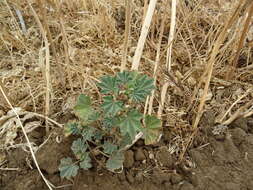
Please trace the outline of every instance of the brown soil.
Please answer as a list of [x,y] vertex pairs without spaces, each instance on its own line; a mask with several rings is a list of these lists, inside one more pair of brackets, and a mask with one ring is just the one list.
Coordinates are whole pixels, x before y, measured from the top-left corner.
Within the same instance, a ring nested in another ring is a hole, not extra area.
[[[47,179],[56,186],[63,186],[62,189],[67,190],[80,190],[85,189],[89,190],[110,189],[120,190],[127,189],[147,189],[153,190],[157,189],[188,190],[249,190],[253,189],[253,118],[243,119],[239,119],[232,124],[222,133],[215,135],[213,133],[214,126],[209,126],[210,122],[205,117],[202,123],[202,129],[192,146],[187,153],[185,162],[179,164],[175,164],[174,154],[170,154],[167,144],[166,133],[158,146],[144,146],[142,141],[137,142],[136,145],[126,152],[126,159],[124,163],[124,171],[120,174],[108,172],[102,167],[98,165],[89,171],[81,171],[73,181],[69,181],[60,179],[58,170],[59,160],[65,156],[71,156],[70,146],[73,139],[67,138],[62,138],[62,142],[56,143],[56,137],[59,139],[61,132],[57,131],[51,135],[48,141],[38,151],[36,155],[40,166]],[[19,168],[19,171],[1,171],[0,176],[0,190],[30,190],[47,189],[43,181],[34,166],[28,153],[19,148],[8,151],[8,161],[5,167],[12,168]],[[36,129],[29,137],[36,136]],[[37,138],[36,144],[40,142]]]

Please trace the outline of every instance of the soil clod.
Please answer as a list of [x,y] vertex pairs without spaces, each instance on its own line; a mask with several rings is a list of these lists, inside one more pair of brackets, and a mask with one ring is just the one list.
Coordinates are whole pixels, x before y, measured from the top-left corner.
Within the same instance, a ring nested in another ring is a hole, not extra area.
[[172,168],[170,167],[172,167],[174,163],[173,164],[173,159],[169,151],[168,152],[168,148],[166,146],[162,146],[159,150],[157,154],[157,160],[159,160],[159,161],[161,165],[161,166],[166,167]]
[[135,152],[134,157],[135,155],[135,160],[138,161],[142,161],[146,159],[144,152],[145,151],[141,148],[138,148]]
[[243,118],[240,118],[236,120],[231,124],[231,128],[240,128],[246,132],[248,131],[247,119]]
[[124,163],[123,164],[125,168],[131,168],[133,166],[134,162],[134,152],[131,150],[129,150],[125,152],[125,156]]

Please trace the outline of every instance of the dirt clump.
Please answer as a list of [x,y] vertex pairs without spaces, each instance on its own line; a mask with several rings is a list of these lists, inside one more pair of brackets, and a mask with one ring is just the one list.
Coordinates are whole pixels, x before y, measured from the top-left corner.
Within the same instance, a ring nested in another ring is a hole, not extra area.
[[[71,141],[70,140],[65,138],[62,142],[58,143],[55,141],[55,137],[51,137],[48,141],[46,145],[41,147],[42,148],[38,150],[36,154],[38,162],[38,163],[43,171],[44,171],[48,174],[54,174],[58,172],[59,170],[58,171],[59,164],[61,159],[69,155],[71,155],[69,149],[67,149],[70,148],[69,145]],[[65,147],[69,147],[67,148],[63,148]]]
[[123,163],[125,168],[131,168],[133,166],[134,162],[134,152],[131,150],[129,150],[125,152],[125,158],[124,163]]
[[135,155],[135,160],[138,161],[142,161],[146,159],[144,152],[145,151],[141,148],[138,148],[135,152],[134,157]]
[[157,153],[157,160],[159,160],[161,166],[167,167],[170,168],[174,165],[173,159],[169,151],[168,152],[168,148],[167,146],[163,146],[161,147],[160,147],[158,152]]
[[229,126],[232,128],[240,128],[246,132],[248,131],[248,128],[247,119],[243,118],[240,118],[236,120]]

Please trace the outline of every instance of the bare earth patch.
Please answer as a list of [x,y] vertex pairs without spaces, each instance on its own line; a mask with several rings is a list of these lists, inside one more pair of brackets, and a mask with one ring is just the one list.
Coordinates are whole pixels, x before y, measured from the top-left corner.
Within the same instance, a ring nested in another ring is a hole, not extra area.
[[[59,144],[54,140],[61,135],[60,131],[55,131],[48,141],[37,153],[37,158],[41,168],[46,177],[56,186],[67,186],[62,189],[69,190],[77,190],[86,189],[90,190],[115,189],[143,189],[152,190],[156,189],[191,190],[191,189],[198,190],[250,190],[253,186],[253,149],[252,118],[233,122],[223,134],[217,135],[206,132],[201,132],[200,137],[206,140],[203,142],[194,142],[194,144],[187,153],[188,162],[176,164],[175,159],[168,150],[166,139],[162,139],[161,146],[157,147],[153,146],[143,146],[143,142],[137,142],[136,145],[126,152],[125,168],[123,172],[119,174],[109,172],[102,168],[98,165],[89,171],[82,171],[75,177],[73,182],[60,179],[59,174],[58,167],[60,159],[64,156],[71,156],[70,151],[71,142],[70,139],[65,139]],[[32,168],[34,163],[28,161],[32,159],[21,149],[14,149],[8,153],[8,168],[19,168],[19,171],[8,171],[0,175],[1,189],[6,190],[24,190],[47,189],[44,183],[36,170],[28,167],[28,162]],[[213,126],[205,126],[211,128]]]

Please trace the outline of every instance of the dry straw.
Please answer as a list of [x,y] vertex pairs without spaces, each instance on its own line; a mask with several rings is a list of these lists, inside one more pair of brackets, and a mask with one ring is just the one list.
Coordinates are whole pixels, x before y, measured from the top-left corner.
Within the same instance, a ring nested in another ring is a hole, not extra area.
[[[160,62],[160,58],[161,46],[164,30],[165,21],[166,17],[165,11],[164,9],[163,17],[161,23],[159,37],[157,47],[155,63],[153,75],[154,81],[156,86],[156,84],[157,77],[159,62]],[[152,113],[154,98],[155,94],[155,90],[153,90],[151,95],[149,99],[149,103],[148,114],[151,115]]]
[[[49,116],[50,110],[50,95],[52,91],[51,85],[50,72],[50,54],[49,45],[45,30],[44,29],[37,14],[33,8],[30,1],[28,0],[27,1],[27,2],[31,10],[38,25],[42,34],[44,42],[45,42],[45,71],[46,89],[45,107],[45,115],[48,116]],[[47,124],[46,130],[48,134],[49,132],[49,127],[47,122],[46,120],[46,126]]]
[[[169,73],[171,70],[171,63],[172,47],[172,43],[174,39],[174,35],[176,22],[176,10],[177,2],[176,0],[172,0],[171,3],[171,17],[170,30],[168,42],[168,47],[166,57],[166,68],[168,71]],[[164,106],[166,99],[167,90],[169,85],[167,81],[163,86],[162,88],[161,95],[161,102],[159,105],[158,113],[157,114],[160,119],[164,108]]]
[[128,46],[129,42],[131,28],[130,24],[131,26],[131,0],[125,0],[126,13],[125,26],[124,42],[123,47],[123,51],[121,67],[121,71],[124,71],[126,69],[127,61]]
[[0,86],[0,90],[4,97],[6,101],[9,105],[15,114],[19,121],[19,126],[20,124],[23,133],[28,144],[29,149],[32,156],[32,157],[37,169],[38,169],[39,173],[49,189],[52,190],[52,188],[50,184],[41,171],[39,166],[34,152],[30,141],[27,135],[23,125],[18,114],[17,113],[8,99],[4,91],[3,90],[2,86]]
[[[247,17],[242,30],[240,39],[238,45],[237,49],[236,54],[232,62],[231,61],[231,66],[228,70],[226,77],[227,80],[229,80],[233,78],[236,69],[240,54],[244,44],[245,40],[246,37],[249,29],[252,18],[253,12],[253,2],[249,3],[245,2],[247,3],[244,4],[246,8],[246,4],[248,6],[248,10],[246,14],[246,18]],[[249,0],[248,2],[250,2]]]
[[[145,19],[142,28],[141,32],[135,52],[132,65],[131,70],[138,70],[140,64],[140,60],[142,55],[144,46],[149,30],[152,19],[152,17],[154,13],[157,0],[151,0],[148,7],[147,13],[145,15]],[[125,149],[128,149],[143,136],[143,132],[139,132],[136,136],[131,145],[125,147]],[[146,112],[148,104],[148,99],[147,99],[145,104],[144,113]]]
[[140,60],[142,55],[144,46],[149,30],[150,25],[152,20],[152,18],[155,8],[157,0],[151,0],[149,4],[148,8],[143,25],[141,30],[141,34],[138,40],[137,47],[135,51],[135,52],[132,65],[131,70],[138,70],[140,64]]
[[[234,22],[236,22],[238,18],[238,14],[239,14],[242,7],[242,0],[241,0],[235,10],[233,14],[230,18],[226,23],[226,24],[220,33],[218,37],[213,46],[212,52],[208,61],[208,63],[199,83],[200,84],[204,82],[205,86],[204,85],[204,90],[202,96],[200,97],[200,101],[196,117],[193,123],[193,129],[194,131],[190,137],[188,138],[187,143],[183,150],[183,152],[180,156],[180,160],[182,160],[185,153],[188,147],[191,143],[193,139],[197,132],[197,128],[202,115],[204,111],[204,108],[207,97],[208,91],[210,84],[211,79],[215,62],[221,46],[228,34],[228,32]],[[199,84],[198,87],[200,86]]]

